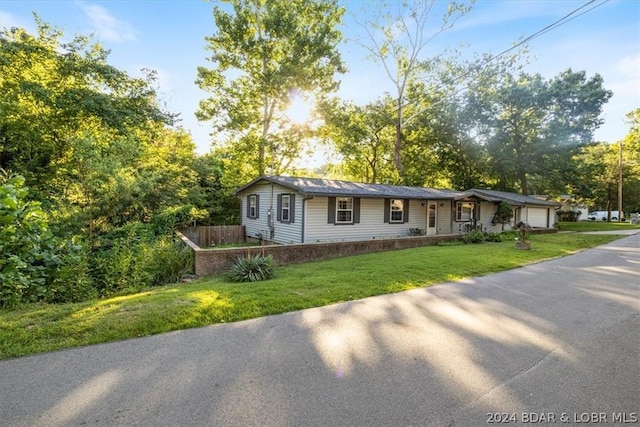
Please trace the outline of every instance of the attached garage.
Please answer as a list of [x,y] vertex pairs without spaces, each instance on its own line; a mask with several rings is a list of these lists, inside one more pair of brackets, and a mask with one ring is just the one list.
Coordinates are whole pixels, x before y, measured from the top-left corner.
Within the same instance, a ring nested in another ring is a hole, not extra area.
[[[536,197],[507,192],[492,190],[472,189],[456,197],[457,204],[466,203],[475,206],[473,218],[477,225],[481,225],[483,231],[494,231],[499,232],[514,226],[519,222],[522,221],[535,228],[553,228],[556,221],[556,210],[560,208],[560,203],[548,200],[542,197]],[[496,223],[492,221],[500,203],[507,202],[513,210],[513,215],[508,224]]]
[[527,207],[527,213],[526,222],[531,226],[535,228],[547,228],[552,224],[549,224],[549,208],[539,208]]

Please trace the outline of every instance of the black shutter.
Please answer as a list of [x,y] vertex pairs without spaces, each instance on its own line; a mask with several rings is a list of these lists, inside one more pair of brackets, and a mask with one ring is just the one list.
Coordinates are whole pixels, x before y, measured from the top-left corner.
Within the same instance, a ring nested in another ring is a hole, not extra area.
[[336,206],[336,198],[334,197],[328,197],[328,223],[331,224],[335,224]]
[[249,218],[251,218],[250,209],[250,199],[251,195],[247,195],[246,198],[246,216]]
[[409,204],[410,200],[409,199],[405,199],[403,203],[403,222],[406,223],[409,221]]
[[384,199],[384,221],[385,223],[389,223],[390,221],[390,212],[391,200],[389,199]]
[[280,222],[282,221],[282,194],[278,194],[277,197],[277,221]]
[[289,222],[294,224],[295,220],[295,194],[290,194],[289,215]]
[[360,223],[360,198],[353,198],[353,223]]

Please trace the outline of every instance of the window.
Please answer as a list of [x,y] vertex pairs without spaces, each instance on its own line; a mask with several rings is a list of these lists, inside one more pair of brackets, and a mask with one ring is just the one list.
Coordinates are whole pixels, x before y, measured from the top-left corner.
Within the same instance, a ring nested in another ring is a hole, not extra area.
[[290,193],[288,194],[278,194],[277,199],[277,220],[282,223],[287,223],[287,224],[295,222],[295,193]]
[[282,195],[281,212],[281,221],[284,222],[289,222],[290,220],[290,195]]
[[404,205],[403,200],[399,199],[391,199],[390,204],[390,222],[403,222],[404,216]]
[[471,221],[473,217],[473,212],[474,204],[470,202],[457,202],[456,207],[457,213],[456,220],[462,222]]
[[255,219],[259,217],[259,196],[255,194],[251,194],[247,196],[247,211],[246,213],[248,218]]
[[353,198],[347,197],[336,197],[336,212],[335,223],[353,223]]
[[328,197],[328,223],[336,225],[352,225],[360,223],[360,198],[356,197]]
[[407,223],[409,220],[409,199],[384,199],[384,223],[399,224]]

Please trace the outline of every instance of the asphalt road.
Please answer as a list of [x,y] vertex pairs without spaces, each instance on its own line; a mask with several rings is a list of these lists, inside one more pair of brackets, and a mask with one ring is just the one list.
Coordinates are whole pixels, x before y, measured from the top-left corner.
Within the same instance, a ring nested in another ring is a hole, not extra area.
[[640,233],[579,254],[489,276],[287,314],[9,360],[0,361],[0,426],[126,425],[147,426],[308,426],[377,425],[480,426],[489,424],[640,425]]

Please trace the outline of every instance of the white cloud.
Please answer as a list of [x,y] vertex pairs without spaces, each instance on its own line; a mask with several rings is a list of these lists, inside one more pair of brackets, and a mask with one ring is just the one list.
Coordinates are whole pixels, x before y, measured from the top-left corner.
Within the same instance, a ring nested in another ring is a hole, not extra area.
[[35,26],[32,19],[29,20],[14,14],[4,11],[0,11],[0,28],[9,30],[13,27],[16,27],[25,29],[31,33],[35,32]]
[[80,2],[79,4],[99,38],[106,41],[117,42],[132,40],[136,40],[136,36],[132,27],[128,22],[120,20],[109,13],[107,9],[99,5],[91,4]]

